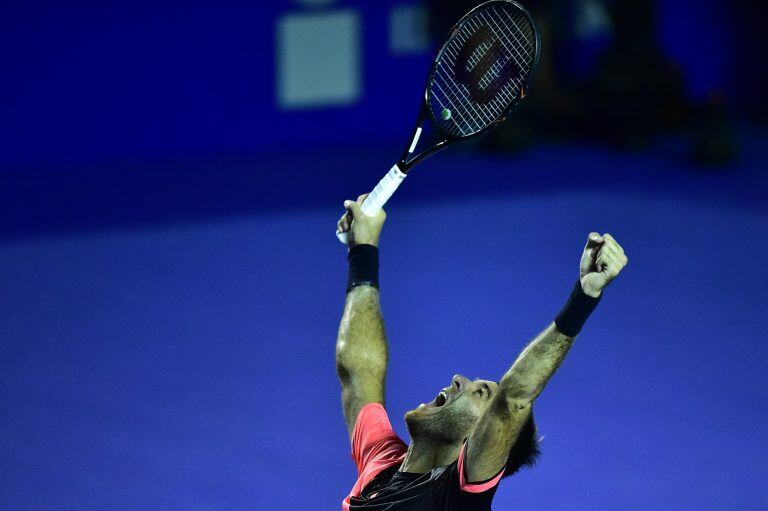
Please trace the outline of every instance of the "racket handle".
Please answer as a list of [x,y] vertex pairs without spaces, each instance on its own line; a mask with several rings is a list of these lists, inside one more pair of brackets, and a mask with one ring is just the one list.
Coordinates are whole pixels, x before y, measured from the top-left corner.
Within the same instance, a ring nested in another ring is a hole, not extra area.
[[[364,213],[369,216],[374,216],[384,205],[391,197],[406,176],[400,169],[396,163],[390,170],[379,182],[362,203],[361,208]],[[337,237],[344,245],[348,245],[349,239],[349,231],[335,233]]]

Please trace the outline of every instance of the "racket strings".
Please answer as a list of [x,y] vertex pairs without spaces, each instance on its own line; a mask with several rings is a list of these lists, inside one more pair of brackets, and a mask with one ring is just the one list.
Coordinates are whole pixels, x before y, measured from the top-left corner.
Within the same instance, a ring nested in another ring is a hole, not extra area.
[[[453,136],[464,137],[480,131],[501,117],[513,102],[518,99],[536,60],[536,39],[535,30],[527,14],[512,4],[499,2],[476,12],[462,23],[452,35],[438,57],[430,86],[430,107],[442,130]],[[441,112],[450,111],[450,118],[441,117]]]
[[[456,79],[454,71],[457,56],[458,47],[467,43],[470,38],[467,31],[459,33],[447,50],[453,58],[451,62],[454,66],[448,66],[448,71],[454,80],[445,80],[448,89],[451,93],[451,99],[456,102],[466,101],[469,111],[476,117],[471,124],[478,130],[501,114],[500,110],[504,109],[517,95],[513,92],[504,90],[510,87],[502,88],[487,107],[483,108],[476,101],[472,101],[461,88],[452,83]],[[502,35],[506,52],[518,66],[525,72],[529,71],[529,66],[523,61],[524,57],[512,42],[504,33],[498,23],[493,22],[493,18],[481,12],[478,15],[468,20],[465,25],[476,33],[480,30],[490,26],[494,28],[493,32],[494,36]],[[484,88],[493,80],[497,78],[503,65],[497,55],[491,69],[479,74],[479,87]],[[478,65],[478,61],[484,56],[485,52],[476,50],[470,58],[467,67],[471,69]],[[482,44],[481,50],[487,50],[495,44],[489,41]],[[518,74],[517,78],[513,80],[514,85],[521,86],[522,75]],[[519,23],[512,21],[513,25],[519,29]],[[514,52],[509,52],[511,47]]]
[[[505,52],[499,52],[500,56],[505,55],[513,59],[516,64],[527,72],[530,70],[530,64],[534,59],[534,52],[535,39],[530,31],[526,34],[520,27],[522,21],[528,21],[525,16],[519,14],[517,22],[513,18],[509,18],[510,23],[501,27],[499,22],[494,21],[494,17],[487,17],[481,12],[475,17],[467,20],[467,25],[476,31],[489,26],[493,27],[493,35],[501,37],[504,46]],[[514,31],[508,29],[513,26],[525,39],[521,42],[518,36]],[[501,61],[497,58],[495,62],[496,72],[502,67]],[[489,81],[492,79],[486,72],[480,79]],[[506,34],[512,34],[515,40],[513,43]],[[500,10],[502,14],[508,17],[509,13],[504,10]],[[469,61],[469,67],[473,67],[477,63]],[[530,23],[526,23],[522,26],[531,27]],[[521,51],[525,51],[525,55],[521,54]],[[518,76],[518,82],[521,77],[522,76]],[[482,20],[482,24],[478,21]]]

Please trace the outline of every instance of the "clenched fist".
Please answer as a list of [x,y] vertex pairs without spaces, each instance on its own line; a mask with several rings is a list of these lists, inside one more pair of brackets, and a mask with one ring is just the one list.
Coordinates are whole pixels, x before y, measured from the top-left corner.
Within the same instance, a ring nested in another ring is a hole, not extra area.
[[337,233],[350,231],[348,249],[359,244],[368,244],[377,246],[382,227],[386,218],[386,214],[383,209],[372,216],[368,216],[362,211],[361,206],[368,194],[363,194],[358,197],[357,202],[348,200],[344,202],[344,206],[347,211],[342,216],[337,224]]
[[623,249],[613,237],[607,233],[601,236],[596,232],[591,232],[581,258],[580,267],[580,280],[582,289],[585,294],[594,297],[599,297],[602,291],[622,270],[629,263]]

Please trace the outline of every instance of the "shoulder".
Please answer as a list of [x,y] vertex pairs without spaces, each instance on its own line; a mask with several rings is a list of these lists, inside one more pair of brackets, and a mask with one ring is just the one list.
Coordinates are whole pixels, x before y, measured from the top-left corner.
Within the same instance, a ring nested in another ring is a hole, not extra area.
[[358,413],[354,424],[352,438],[353,445],[362,441],[374,441],[382,436],[390,436],[395,434],[385,408],[381,403],[375,402],[371,402],[364,405]]
[[391,466],[401,460],[408,448],[393,429],[390,422],[386,411],[381,403],[367,403],[359,412],[352,432],[352,456],[357,466],[359,475],[365,472],[367,468],[374,467],[379,468]]

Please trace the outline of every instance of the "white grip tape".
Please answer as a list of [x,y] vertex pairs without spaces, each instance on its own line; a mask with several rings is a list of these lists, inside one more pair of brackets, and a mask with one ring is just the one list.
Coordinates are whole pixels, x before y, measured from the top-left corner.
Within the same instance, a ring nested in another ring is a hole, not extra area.
[[391,197],[407,175],[401,172],[396,163],[390,170],[379,182],[370,194],[366,198],[361,207],[364,213],[369,216],[374,216],[384,205]]
[[[391,197],[407,175],[401,171],[396,163],[383,178],[379,182],[373,190],[366,198],[361,206],[362,211],[369,216],[374,216],[384,205]],[[348,232],[337,233],[338,238],[343,244],[348,244]]]

